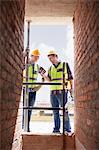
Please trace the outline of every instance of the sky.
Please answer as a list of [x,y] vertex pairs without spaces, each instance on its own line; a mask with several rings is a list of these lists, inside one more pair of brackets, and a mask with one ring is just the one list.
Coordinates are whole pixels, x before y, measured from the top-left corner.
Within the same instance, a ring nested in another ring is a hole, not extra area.
[[[47,56],[48,51],[53,50],[54,50],[58,53],[60,61],[65,61],[69,63],[70,67],[72,72],[74,72],[74,54],[73,37],[73,27],[71,22],[70,24],[64,25],[46,25],[37,25],[39,26],[31,25],[30,28],[30,49],[31,51],[37,48],[38,49],[40,50],[41,54],[40,58],[38,62],[39,65],[43,67],[44,67],[47,71],[51,64],[48,59]],[[43,101],[49,101],[49,87],[45,86],[43,86],[39,91],[37,95],[37,100],[38,102],[41,98],[42,97],[44,98]],[[24,41],[24,45],[26,49],[27,41],[27,25],[25,25],[24,34],[25,39]]]

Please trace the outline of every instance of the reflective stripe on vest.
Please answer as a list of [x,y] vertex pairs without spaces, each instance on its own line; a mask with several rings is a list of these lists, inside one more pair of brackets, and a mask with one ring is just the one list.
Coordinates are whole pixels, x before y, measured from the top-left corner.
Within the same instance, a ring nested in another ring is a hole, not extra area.
[[[28,82],[31,83],[35,83],[37,79],[38,75],[38,70],[39,68],[38,64],[35,64],[33,69],[33,65],[31,63],[28,68]],[[26,70],[23,76],[23,82],[26,82],[26,75],[25,77]],[[33,88],[38,85],[28,85],[28,88]]]
[[[50,76],[51,76],[51,81],[52,83],[57,83],[58,82],[58,83],[63,83],[63,63],[62,62],[58,65],[57,69],[54,65],[53,66],[51,66],[51,68],[50,68]],[[53,90],[63,90],[63,85],[52,85],[50,86],[50,89],[52,92]],[[67,76],[67,68],[65,67],[64,72],[65,72],[65,79],[67,79],[68,76]],[[65,65],[65,66],[67,66]],[[67,82],[67,80],[66,81]]]
[[[36,78],[29,78],[28,76],[28,79],[37,80]],[[22,77],[25,79],[26,79],[26,77]]]
[[59,80],[63,80],[63,78],[54,78],[56,79],[51,79],[51,81]]

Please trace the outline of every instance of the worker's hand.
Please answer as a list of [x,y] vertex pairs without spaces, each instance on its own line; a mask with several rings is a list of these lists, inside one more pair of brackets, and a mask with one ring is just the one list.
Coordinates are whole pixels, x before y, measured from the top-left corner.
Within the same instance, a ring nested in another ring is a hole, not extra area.
[[33,92],[37,91],[36,92],[42,87],[42,86],[43,85],[39,85],[33,88]]
[[44,80],[45,77],[45,73],[41,72],[40,74]]
[[45,80],[43,76],[42,78],[42,82],[46,81]]

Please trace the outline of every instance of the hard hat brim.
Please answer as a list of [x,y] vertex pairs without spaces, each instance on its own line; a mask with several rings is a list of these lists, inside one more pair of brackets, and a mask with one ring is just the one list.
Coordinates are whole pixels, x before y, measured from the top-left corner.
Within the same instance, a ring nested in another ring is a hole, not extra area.
[[46,56],[50,56],[52,55],[59,56],[56,54],[49,54]]
[[38,56],[39,57],[41,55],[35,55],[31,54],[31,56]]

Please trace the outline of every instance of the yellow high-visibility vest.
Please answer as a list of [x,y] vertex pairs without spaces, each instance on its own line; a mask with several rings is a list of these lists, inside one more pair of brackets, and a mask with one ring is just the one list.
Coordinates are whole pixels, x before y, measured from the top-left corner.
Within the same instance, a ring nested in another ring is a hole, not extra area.
[[[59,83],[57,82],[62,83],[63,83],[63,62],[60,62],[60,63],[57,68],[53,65],[51,66],[48,72],[49,76],[50,74],[51,83]],[[63,90],[63,85],[51,85],[50,88],[51,91],[56,90]],[[66,63],[65,66],[64,70],[65,76],[65,82],[67,82],[68,77]]]
[[[39,67],[38,64],[34,64],[34,68],[32,64],[29,64],[28,69],[28,83],[35,83],[37,80]],[[26,70],[24,70],[23,73],[23,82],[26,82]],[[37,86],[38,85],[28,85],[28,88],[33,88]]]

